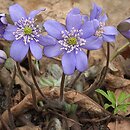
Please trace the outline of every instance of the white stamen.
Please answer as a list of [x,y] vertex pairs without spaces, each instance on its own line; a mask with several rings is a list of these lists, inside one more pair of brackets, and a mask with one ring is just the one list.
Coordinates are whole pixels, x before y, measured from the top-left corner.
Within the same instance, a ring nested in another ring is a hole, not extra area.
[[[64,50],[66,50],[68,54],[69,53],[72,52],[74,50],[76,50],[76,54],[79,52],[77,51],[81,51],[81,48],[80,47],[86,44],[86,40],[80,37],[84,34],[83,33],[82,29],[78,30],[77,31],[74,27],[69,31],[66,30],[61,32],[62,34],[62,36],[63,40],[59,40],[59,42],[58,40],[59,44],[63,47],[59,49]],[[76,38],[77,42],[76,44],[72,45],[68,43],[68,39],[71,38],[72,37]]]
[[[25,19],[23,18],[21,19],[17,22],[15,22],[16,27],[17,25],[17,30],[14,32],[13,33],[14,37],[15,35],[16,40],[18,40],[22,38],[24,39],[24,41],[25,45],[31,41],[31,40],[35,40],[36,42],[40,41],[38,39],[40,35],[38,34],[42,31],[39,29],[39,25],[35,25],[35,20],[31,18]],[[27,27],[28,27],[32,29],[32,33],[30,34],[25,34],[24,30],[26,26]]]

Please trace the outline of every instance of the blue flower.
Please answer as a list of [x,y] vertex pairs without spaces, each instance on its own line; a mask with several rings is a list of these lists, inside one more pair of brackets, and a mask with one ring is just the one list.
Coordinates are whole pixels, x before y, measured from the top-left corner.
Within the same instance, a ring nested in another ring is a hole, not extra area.
[[93,22],[95,32],[94,30],[94,33],[87,39],[86,40],[87,44],[84,46],[89,50],[95,50],[101,48],[103,43],[106,42],[115,42],[116,36],[117,34],[118,36],[118,32],[117,29],[113,26],[106,26],[106,22],[108,19],[106,15],[107,14],[102,15],[102,9],[94,3],[94,6],[90,14],[90,21]]
[[27,54],[29,50],[29,48],[34,57],[38,60],[42,58],[42,49],[40,45],[42,41],[41,29],[39,27],[35,22],[35,16],[40,13],[40,12],[46,10],[44,9],[40,10],[36,10],[32,11],[28,16],[25,11],[20,5],[16,4],[15,4],[11,6],[10,5],[9,10],[10,16],[12,20],[14,23],[14,25],[8,24],[7,28],[6,29],[4,34],[4,38],[9,41],[13,41],[13,42],[10,49],[10,56],[16,61],[21,62],[23,59]]
[[95,32],[94,26],[92,21],[83,22],[83,20],[87,19],[88,18],[80,14],[80,10],[77,8],[73,8],[68,14],[66,20],[66,26],[54,20],[48,20],[44,23],[44,27],[48,34],[48,35],[44,37],[44,45],[46,42],[46,46],[44,48],[44,54],[48,57],[53,57],[57,56],[62,55],[62,65],[64,73],[69,75],[74,73],[75,69],[79,70],[81,72],[85,71],[87,69],[88,65],[88,61],[85,50],[86,48],[87,41],[85,40],[89,37]]
[[99,49],[101,48],[103,43],[106,42],[115,42],[116,36],[117,34],[118,36],[118,32],[117,29],[113,26],[105,26],[105,22],[99,21],[95,19],[93,21],[95,31],[87,40],[86,38],[87,43],[85,47],[89,50],[94,50]]
[[5,15],[6,14],[0,14],[0,38],[3,38],[3,35],[5,31],[5,29],[7,25],[7,21]]

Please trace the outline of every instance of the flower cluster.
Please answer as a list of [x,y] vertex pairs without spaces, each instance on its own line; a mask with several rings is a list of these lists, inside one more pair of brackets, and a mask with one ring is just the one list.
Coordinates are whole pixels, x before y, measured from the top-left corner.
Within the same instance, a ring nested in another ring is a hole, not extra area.
[[20,5],[16,4],[11,6],[10,5],[9,11],[11,18],[14,23],[14,25],[8,24],[7,28],[5,29],[4,38],[9,41],[13,41],[13,42],[10,49],[10,56],[16,61],[21,62],[30,50],[34,57],[38,60],[42,58],[42,49],[40,45],[44,45],[44,54],[48,57],[55,57],[61,55],[62,57],[62,65],[64,73],[69,75],[74,73],[76,69],[81,72],[85,71],[88,67],[88,59],[86,54],[86,50],[93,50],[100,49],[102,46],[103,42],[114,42],[115,40],[115,36],[117,35],[117,31],[115,27],[111,26],[106,26],[107,17],[106,14],[102,15],[102,9],[98,6],[95,4],[93,4],[93,8],[90,13],[90,17],[89,18],[85,15],[81,14],[79,9],[78,8],[74,8],[67,14],[66,21],[66,25],[64,25],[54,20],[47,20],[43,25],[48,34],[46,36],[42,36],[41,31],[39,27],[36,23],[35,16],[45,9],[32,11],[28,16]]
[[107,17],[106,14],[102,15],[102,9],[95,4],[94,3],[92,11],[90,13],[90,19],[86,16],[81,14],[79,9],[77,8],[73,8],[68,14],[66,20],[66,26],[54,20],[48,20],[44,23],[44,27],[48,34],[44,39],[45,39],[46,44],[48,44],[48,45],[44,47],[44,54],[48,57],[53,57],[57,56],[62,55],[62,63],[63,69],[65,74],[73,74],[75,70],[76,69],[82,72],[86,70],[88,66],[88,62],[87,57],[85,50],[94,50],[98,49],[102,47],[103,42],[113,42],[115,41],[115,37],[117,34],[117,30],[115,27],[111,26],[106,26],[105,23],[107,21]]

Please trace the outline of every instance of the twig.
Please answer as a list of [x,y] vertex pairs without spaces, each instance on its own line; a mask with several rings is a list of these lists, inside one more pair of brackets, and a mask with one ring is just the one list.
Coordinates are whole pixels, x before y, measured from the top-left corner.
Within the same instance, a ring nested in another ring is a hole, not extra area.
[[107,120],[108,119],[112,117],[109,115],[105,117],[100,119],[94,118],[96,119],[82,119],[79,121],[84,122],[91,122],[96,123]]
[[106,65],[101,72],[99,79],[96,79],[94,83],[86,90],[84,92],[85,94],[89,94],[94,91],[95,91],[98,87],[99,89],[102,84],[104,80],[107,73],[108,67],[109,67],[110,53],[110,45],[109,44],[111,43],[107,43],[107,60]]
[[28,56],[29,66],[31,73],[32,78],[35,85],[40,94],[44,97],[43,98],[47,100],[46,96],[44,95],[39,86],[35,78],[33,67],[31,57],[31,51],[29,49]]
[[37,110],[38,110],[38,108],[36,98],[35,89],[33,84],[25,79],[22,73],[20,66],[18,62],[16,62],[17,67],[19,74],[24,82],[31,88],[32,95],[34,108]]
[[65,75],[63,71],[61,82],[60,87],[60,101],[63,102],[64,98],[64,92],[65,80]]

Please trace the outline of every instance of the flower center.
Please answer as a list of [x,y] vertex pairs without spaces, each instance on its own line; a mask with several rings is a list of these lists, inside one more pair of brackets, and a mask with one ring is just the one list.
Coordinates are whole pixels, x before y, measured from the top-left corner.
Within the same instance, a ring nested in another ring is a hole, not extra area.
[[68,39],[68,44],[73,45],[77,44],[77,39],[75,37],[71,37],[69,38]]
[[24,28],[24,34],[29,35],[32,33],[32,28],[31,28],[27,26]]
[[68,53],[72,52],[74,49],[77,54],[80,49],[81,51],[81,48],[80,47],[86,44],[86,40],[82,38],[83,32],[80,28],[80,30],[78,30],[74,28],[73,28],[69,31],[66,30],[61,32],[62,33],[62,37],[63,39],[58,41],[58,42],[61,46],[61,48],[59,49],[64,50]]
[[24,18],[20,19],[17,23],[16,21],[15,25],[17,28],[17,29],[14,33],[13,31],[13,35],[14,35],[16,40],[22,39],[22,37],[25,44],[30,43],[30,41],[35,40],[33,41],[38,42],[39,40],[40,35],[41,31],[38,25],[35,24],[35,20],[32,18],[25,19]]
[[99,27],[95,33],[95,36],[100,37],[103,35],[104,31],[104,29],[105,23],[101,22],[100,21]]

